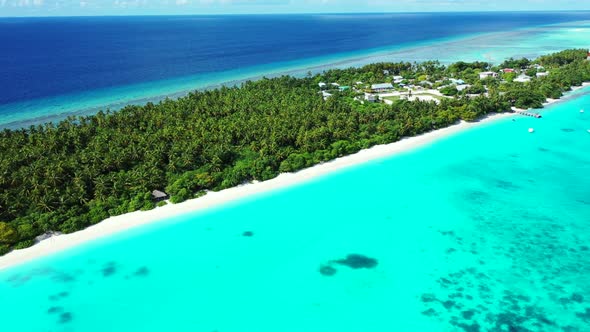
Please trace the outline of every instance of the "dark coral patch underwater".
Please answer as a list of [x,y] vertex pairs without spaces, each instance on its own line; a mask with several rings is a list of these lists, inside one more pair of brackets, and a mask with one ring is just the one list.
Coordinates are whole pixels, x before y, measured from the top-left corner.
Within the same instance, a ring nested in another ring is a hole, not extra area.
[[337,273],[337,269],[333,266],[334,264],[339,265],[346,266],[350,268],[355,270],[360,269],[371,269],[375,268],[378,264],[378,260],[363,255],[357,254],[350,254],[345,258],[331,261],[327,264],[321,265],[319,271],[321,275],[328,276],[333,276]]
[[64,324],[69,322],[73,319],[73,315],[69,312],[66,312],[61,314],[59,319],[59,323]]
[[110,262],[106,264],[105,264],[101,271],[103,276],[104,277],[108,277],[114,275],[117,271],[117,267],[115,262]]
[[319,270],[320,274],[324,275],[325,276],[334,276],[337,272],[337,271],[334,267],[327,265],[322,265]]
[[378,264],[378,260],[363,255],[357,254],[350,254],[344,259],[336,260],[332,262],[352,268],[353,269],[371,269],[375,268]]
[[143,277],[149,275],[150,271],[146,266],[139,268],[138,270],[134,272],[134,276]]

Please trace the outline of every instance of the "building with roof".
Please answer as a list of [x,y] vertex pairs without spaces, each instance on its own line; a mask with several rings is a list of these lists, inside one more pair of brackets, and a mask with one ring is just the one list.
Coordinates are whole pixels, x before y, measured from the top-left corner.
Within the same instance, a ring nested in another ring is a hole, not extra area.
[[374,92],[383,92],[388,90],[393,89],[393,85],[390,83],[383,83],[379,84],[375,84],[371,85],[371,90]]
[[490,71],[486,71],[488,72],[481,72],[479,75],[480,79],[485,79],[489,77],[494,78],[498,77],[498,73]]
[[159,202],[167,200],[169,197],[170,196],[166,193],[158,190],[153,190],[151,196],[152,194],[152,200],[155,202]]
[[524,83],[529,82],[531,81],[531,77],[527,76],[529,75],[522,74],[513,80],[515,81],[513,82],[517,82]]

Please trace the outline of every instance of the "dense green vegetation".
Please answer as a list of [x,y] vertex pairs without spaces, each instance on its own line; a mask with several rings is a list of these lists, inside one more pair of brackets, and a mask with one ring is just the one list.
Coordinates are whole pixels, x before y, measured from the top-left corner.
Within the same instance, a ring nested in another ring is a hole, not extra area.
[[[35,237],[49,231],[74,232],[114,215],[155,208],[150,192],[155,189],[166,190],[174,204],[202,194],[207,190],[220,190],[253,180],[267,180],[283,172],[291,172],[378,144],[388,143],[453,124],[460,120],[473,121],[488,113],[508,111],[511,106],[538,107],[549,97],[557,98],[572,87],[590,79],[590,64],[585,60],[587,51],[571,50],[540,58],[536,61],[512,60],[520,69],[538,63],[551,73],[548,77],[534,78],[528,83],[503,82],[499,79],[479,80],[479,71],[499,69],[484,63],[459,63],[446,67],[434,61],[421,64],[399,63],[381,63],[343,70],[331,70],[323,74],[299,79],[284,77],[248,82],[239,87],[192,93],[185,97],[142,106],[129,106],[118,112],[101,112],[93,116],[67,119],[57,124],[47,124],[20,130],[4,130],[0,136],[0,253],[31,245]],[[318,92],[318,82],[334,82],[352,86],[360,80],[365,84],[391,82],[391,75],[402,75],[406,81],[441,80],[434,86],[447,84],[449,78],[462,79],[473,86],[451,98],[442,97],[438,103],[398,100],[389,105],[382,103],[361,103],[353,99],[363,94],[359,89],[335,93],[325,101]],[[480,93],[476,97],[467,93]]]

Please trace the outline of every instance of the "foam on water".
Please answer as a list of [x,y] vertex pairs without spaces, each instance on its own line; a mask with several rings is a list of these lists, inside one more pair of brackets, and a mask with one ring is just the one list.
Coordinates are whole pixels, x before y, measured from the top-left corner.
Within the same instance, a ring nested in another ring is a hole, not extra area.
[[590,154],[590,118],[578,110],[590,107],[590,88],[577,92],[568,100],[544,110],[542,120],[517,116],[468,130],[412,152],[359,165],[295,187],[249,198],[223,207],[136,229],[0,273],[0,307],[3,329],[25,331],[272,331],[585,331],[590,327]]

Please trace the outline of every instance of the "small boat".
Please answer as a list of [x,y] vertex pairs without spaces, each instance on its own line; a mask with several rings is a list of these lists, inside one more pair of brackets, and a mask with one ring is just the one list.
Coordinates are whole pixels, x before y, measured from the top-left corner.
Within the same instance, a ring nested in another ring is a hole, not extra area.
[[581,108],[580,113],[584,113],[585,112],[583,108],[582,110]]
[[534,128],[529,128],[528,132],[530,133],[534,133],[535,129],[534,131]]

